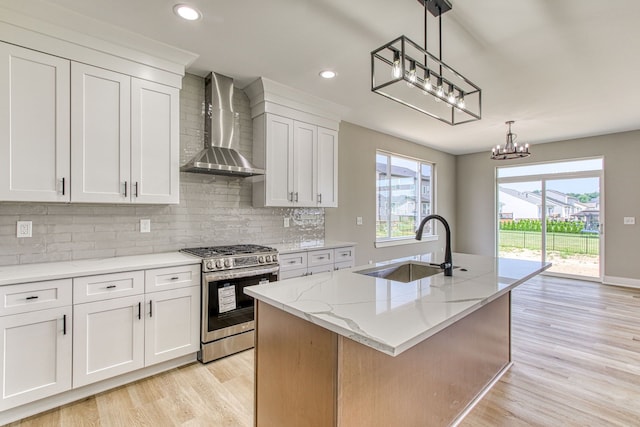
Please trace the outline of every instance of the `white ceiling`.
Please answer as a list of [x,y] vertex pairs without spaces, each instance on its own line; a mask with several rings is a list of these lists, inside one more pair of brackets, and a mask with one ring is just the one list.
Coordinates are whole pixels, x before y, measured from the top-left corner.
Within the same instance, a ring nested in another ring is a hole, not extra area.
[[[640,3],[635,0],[452,0],[453,10],[443,15],[443,60],[483,89],[483,119],[479,121],[452,127],[371,92],[370,87],[370,51],[401,35],[423,43],[423,8],[416,0],[188,0],[183,2],[194,6],[203,12],[204,18],[193,23],[180,20],[171,11],[177,0],[0,0],[0,4],[75,30],[94,32],[99,28],[94,19],[197,54],[199,58],[188,68],[188,72],[204,76],[210,70],[234,77],[237,86],[242,88],[262,76],[345,106],[347,110],[344,120],[455,154],[483,151],[504,140],[506,120],[516,120],[513,131],[520,135],[519,142],[538,143],[640,129],[640,84],[634,82],[640,74]],[[322,80],[317,73],[323,69],[333,69],[339,73],[334,80]],[[430,21],[430,29],[435,29],[435,21]],[[438,52],[430,43],[428,50]]]

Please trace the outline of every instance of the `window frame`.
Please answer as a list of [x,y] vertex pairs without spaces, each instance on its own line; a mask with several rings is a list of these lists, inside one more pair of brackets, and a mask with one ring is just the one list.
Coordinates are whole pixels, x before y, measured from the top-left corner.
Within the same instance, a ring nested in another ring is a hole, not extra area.
[[[387,159],[385,175],[391,176],[391,168],[394,163],[394,158],[403,161],[415,162],[417,168],[418,182],[414,183],[414,191],[415,195],[414,206],[415,221],[416,227],[424,216],[435,211],[436,197],[435,199],[436,163],[432,161],[396,153],[380,149],[376,149],[376,156],[375,164],[376,176],[376,215],[375,213],[376,223],[374,245],[376,247],[380,247],[420,243],[412,236],[400,236],[394,237],[390,236],[391,230],[392,205],[393,189],[393,185],[388,185],[387,199],[382,207],[380,201],[379,183],[378,160],[379,156],[385,156]],[[387,237],[379,237],[378,232],[379,214],[384,208],[387,219]],[[427,192],[424,191],[427,186],[422,181],[422,172],[424,165],[430,167],[430,178]],[[434,234],[432,230],[425,229],[422,241],[428,241],[437,240],[438,236]],[[429,213],[423,215],[423,205],[430,205]],[[423,200],[425,194],[429,195],[428,201]]]

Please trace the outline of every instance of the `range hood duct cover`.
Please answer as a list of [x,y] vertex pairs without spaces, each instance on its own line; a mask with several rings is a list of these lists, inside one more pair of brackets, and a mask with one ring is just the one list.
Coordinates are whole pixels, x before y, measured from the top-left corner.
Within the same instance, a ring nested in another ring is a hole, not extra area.
[[239,114],[233,111],[233,101],[234,87],[232,78],[211,72],[205,79],[205,115],[204,138],[204,149],[194,156],[191,160],[181,167],[181,171],[195,173],[245,177],[264,174],[264,170],[255,167],[234,148],[238,146],[239,134]]

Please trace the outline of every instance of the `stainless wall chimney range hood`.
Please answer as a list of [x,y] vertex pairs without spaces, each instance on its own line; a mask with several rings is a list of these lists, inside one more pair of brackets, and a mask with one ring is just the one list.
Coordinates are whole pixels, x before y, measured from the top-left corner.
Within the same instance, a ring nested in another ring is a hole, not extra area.
[[234,87],[232,78],[211,72],[205,79],[205,109],[204,148],[189,161],[181,167],[181,171],[185,172],[244,177],[264,174],[264,170],[255,167],[243,156],[237,150],[239,138],[239,114],[233,111],[233,101]]

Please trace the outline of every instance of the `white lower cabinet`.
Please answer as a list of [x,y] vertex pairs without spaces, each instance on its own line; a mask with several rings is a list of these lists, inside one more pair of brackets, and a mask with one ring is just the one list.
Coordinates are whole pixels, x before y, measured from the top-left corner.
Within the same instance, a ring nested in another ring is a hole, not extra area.
[[198,351],[200,347],[199,333],[200,317],[200,286],[191,286],[185,288],[156,292],[146,295],[145,305],[146,309],[145,328],[145,365],[147,366]]
[[0,351],[2,362],[0,373],[1,377],[2,397],[0,401],[0,411],[8,409],[71,389],[72,357],[72,308],[67,306],[0,317],[0,328],[2,335],[0,342]]
[[144,294],[134,296],[74,305],[73,387],[75,388],[138,369],[144,367],[144,319],[143,312]]
[[296,277],[299,277],[348,268],[354,267],[354,246],[349,246],[332,249],[322,249],[306,251],[285,253],[279,256],[280,264],[279,280],[283,280]]
[[[79,387],[198,351],[199,347],[200,285],[199,265],[181,266],[83,277],[74,279],[74,296],[86,298],[89,290],[93,290],[90,297],[94,301],[74,305],[74,345],[73,388]],[[120,296],[118,292],[137,293],[130,296]]]

